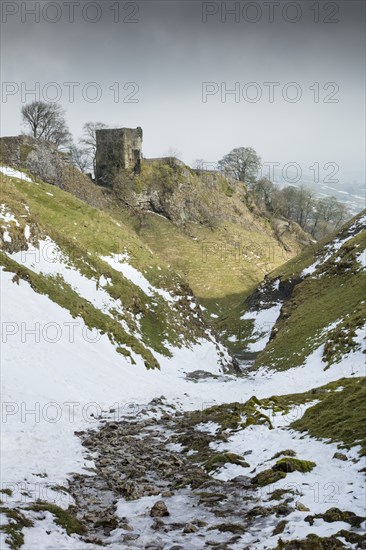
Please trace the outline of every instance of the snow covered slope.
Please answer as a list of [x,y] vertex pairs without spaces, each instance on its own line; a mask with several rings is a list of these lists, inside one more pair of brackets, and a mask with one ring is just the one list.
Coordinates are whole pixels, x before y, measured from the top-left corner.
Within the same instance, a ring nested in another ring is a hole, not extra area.
[[155,258],[134,233],[101,212],[56,188],[2,168],[2,203],[0,207],[1,277],[1,342],[3,437],[2,484],[15,484],[14,493],[19,493],[18,483],[25,480],[30,483],[46,475],[56,485],[63,482],[68,474],[85,466],[80,443],[73,432],[91,424],[105,410],[117,403],[122,408],[132,401],[146,403],[167,389],[175,387],[187,372],[201,369],[217,375],[231,366],[231,358],[205,324],[200,308],[186,283]]
[[156,258],[147,247],[143,245],[135,233],[99,210],[89,207],[74,197],[55,187],[39,182],[31,182],[23,178],[3,176],[3,201],[0,212],[0,228],[2,244],[4,251],[2,263],[6,269],[17,274],[18,278],[29,280],[34,291],[48,295],[51,300],[66,308],[74,318],[81,317],[87,326],[107,334],[118,352],[134,364],[142,359],[147,368],[160,368],[156,353],[172,358],[175,349],[190,346],[204,340],[221,354],[222,367],[230,366],[230,358],[209,332],[202,316],[202,311],[184,280]]
[[[49,549],[143,548],[147,546],[197,548],[212,540],[231,548],[294,548],[279,541],[302,540],[310,534],[340,540],[346,547],[356,548],[362,532],[362,474],[364,387],[363,321],[364,247],[364,217],[356,218],[314,258],[311,253],[275,273],[258,292],[260,307],[243,310],[241,322],[252,325],[250,353],[258,353],[256,369],[230,370],[232,359],[204,322],[200,307],[185,281],[154,255],[130,228],[57,188],[4,170],[0,211],[1,317],[2,470],[0,548]],[[162,526],[151,514],[151,507],[164,497],[171,515]],[[313,540],[295,548],[311,548]],[[341,511],[329,513],[331,506]]]
[[314,247],[270,274],[247,301],[246,310],[242,317],[243,348],[249,341],[249,350],[260,351],[255,364],[256,368],[264,367],[280,370],[303,366],[306,362],[311,363],[312,357],[316,357],[323,369],[333,368],[345,356],[358,352],[362,354],[366,312],[366,301],[365,297],[366,281],[365,259],[366,253],[366,213],[361,213],[342,228],[335,237]]

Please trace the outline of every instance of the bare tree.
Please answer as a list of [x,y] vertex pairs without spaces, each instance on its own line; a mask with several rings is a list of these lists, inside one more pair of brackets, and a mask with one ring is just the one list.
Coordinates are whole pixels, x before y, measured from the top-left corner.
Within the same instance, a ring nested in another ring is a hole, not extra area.
[[271,211],[273,210],[273,198],[275,187],[271,180],[265,177],[263,177],[252,184],[251,189],[256,199],[260,201],[264,206],[266,210]]
[[23,120],[23,124],[29,126],[29,127],[34,138],[42,137],[41,136],[44,130],[45,122],[48,116],[49,107],[48,104],[41,102],[36,102],[23,106],[21,111]]
[[108,126],[101,122],[86,122],[83,127],[83,136],[80,140],[80,142],[88,153],[90,159],[93,167],[94,174],[96,170],[96,150],[97,146],[96,139],[96,131],[102,129],[108,128]]
[[171,145],[166,153],[165,151],[162,155],[163,158],[172,158],[181,159],[182,154],[181,153],[178,148],[172,146]]
[[317,238],[323,237],[333,229],[337,229],[350,217],[350,213],[346,204],[340,202],[334,197],[326,197],[317,201],[316,202],[313,214],[313,226],[311,232],[311,234]]
[[209,163],[207,163],[204,159],[198,158],[199,159],[195,159],[192,164],[193,169],[200,170],[204,170]]
[[69,150],[70,155],[72,162],[82,173],[86,173],[92,170],[92,163],[90,155],[88,149],[75,146],[77,145],[72,145]]
[[244,182],[249,184],[254,181],[261,163],[261,159],[253,148],[249,147],[242,147],[234,149],[220,160],[218,164],[221,170],[225,173],[229,173],[236,179],[239,181]]
[[299,189],[297,199],[298,216],[297,223],[304,229],[306,229],[311,214],[313,210],[314,204],[314,193],[308,188],[302,185]]
[[66,122],[64,109],[59,105],[55,103],[48,103],[35,101],[22,107],[21,113],[22,113],[23,124],[29,128],[30,132],[33,137],[45,140],[55,144],[58,147],[63,146],[67,146],[71,143],[72,138]]

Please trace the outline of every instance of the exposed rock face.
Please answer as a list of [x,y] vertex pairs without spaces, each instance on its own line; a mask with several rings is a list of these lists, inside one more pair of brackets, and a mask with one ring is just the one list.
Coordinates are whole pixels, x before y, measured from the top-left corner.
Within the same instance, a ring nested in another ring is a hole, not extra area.
[[219,172],[192,169],[174,156],[156,159],[143,159],[140,174],[134,174],[130,171],[122,170],[115,175],[111,186],[117,199],[143,216],[147,212],[153,212],[163,216],[179,227],[185,229],[191,224],[198,224],[216,230],[223,224],[237,224],[246,231],[266,233],[269,239],[275,240],[288,252],[295,248],[310,244],[311,238],[296,223],[276,219],[270,220],[257,208],[250,193],[244,185],[224,176]]
[[92,206],[101,207],[106,200],[105,191],[101,188],[94,185],[92,181],[87,175],[83,174],[72,164],[68,154],[58,150],[56,146],[46,141],[27,136],[22,136],[0,137],[0,162],[27,172],[47,183],[52,184],[66,191],[71,193]]
[[[257,209],[245,187],[222,176],[218,171],[193,170],[174,157],[141,160],[142,129],[124,129],[96,131],[99,144],[97,154],[97,185],[86,175],[81,173],[72,163],[68,155],[60,151],[51,143],[28,136],[15,136],[0,138],[0,162],[27,172],[47,183],[55,185],[95,207],[104,208],[116,203],[133,210],[139,216],[152,211],[165,217],[177,226],[184,228],[190,223],[203,225],[215,229],[221,224],[238,224],[245,230],[263,232],[264,223],[269,237],[278,240],[284,247],[287,239],[295,247],[310,243],[310,238],[297,224],[274,220],[270,224]],[[278,222],[281,226],[281,236],[278,235]]]
[[[142,213],[150,211],[164,216],[178,226],[184,226],[190,223],[196,223],[213,227],[221,220],[236,221],[240,218],[239,211],[234,212],[232,205],[228,205],[228,199],[221,188],[221,176],[216,173],[216,182],[208,184],[204,177],[200,177],[180,160],[172,157],[157,159],[145,159],[142,164],[141,174],[135,175],[130,171],[124,170],[117,171],[114,177],[109,173],[109,177],[114,181],[111,185],[117,198],[137,211]],[[237,199],[239,208],[245,209],[244,203]],[[243,187],[241,195],[246,195]]]
[[258,286],[252,294],[245,300],[249,310],[254,311],[258,311],[265,304],[266,308],[269,308],[279,302],[284,302],[290,299],[293,293],[294,288],[302,281],[302,277],[296,277],[285,280],[278,280],[278,285],[274,287],[273,282],[267,275],[264,279]]
[[60,181],[65,167],[71,164],[67,161],[67,157],[58,151],[56,146],[50,143],[27,136],[15,136],[11,137],[1,138],[1,156],[4,162],[7,162],[13,166],[26,169],[37,177],[49,183],[56,184]]

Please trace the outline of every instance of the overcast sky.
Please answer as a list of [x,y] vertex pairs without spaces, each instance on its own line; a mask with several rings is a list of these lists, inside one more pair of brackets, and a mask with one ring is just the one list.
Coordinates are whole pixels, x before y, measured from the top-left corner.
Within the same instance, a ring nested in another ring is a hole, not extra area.
[[[112,0],[67,2],[2,2],[2,110],[1,135],[21,134],[21,105],[35,99],[48,100],[59,99],[66,111],[68,123],[76,140],[81,135],[83,122],[102,121],[113,126],[142,127],[144,132],[143,152],[146,157],[163,155],[171,148],[180,150],[182,159],[189,163],[198,158],[214,163],[234,147],[253,146],[265,162],[277,162],[282,167],[291,162],[298,162],[305,174],[314,163],[319,163],[321,180],[333,170],[326,163],[338,163],[342,179],[363,181],[365,165],[365,5],[364,1],[233,2],[167,1],[117,2]],[[41,13],[32,14],[38,5]]]

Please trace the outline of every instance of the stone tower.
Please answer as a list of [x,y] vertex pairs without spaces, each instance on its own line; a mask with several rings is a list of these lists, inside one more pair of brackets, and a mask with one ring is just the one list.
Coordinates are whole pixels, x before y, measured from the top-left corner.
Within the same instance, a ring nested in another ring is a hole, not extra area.
[[142,138],[143,134],[141,126],[134,129],[127,128],[115,129],[102,129],[96,131],[96,184],[112,187],[115,179],[123,170],[135,173],[139,173],[141,164],[142,152]]

